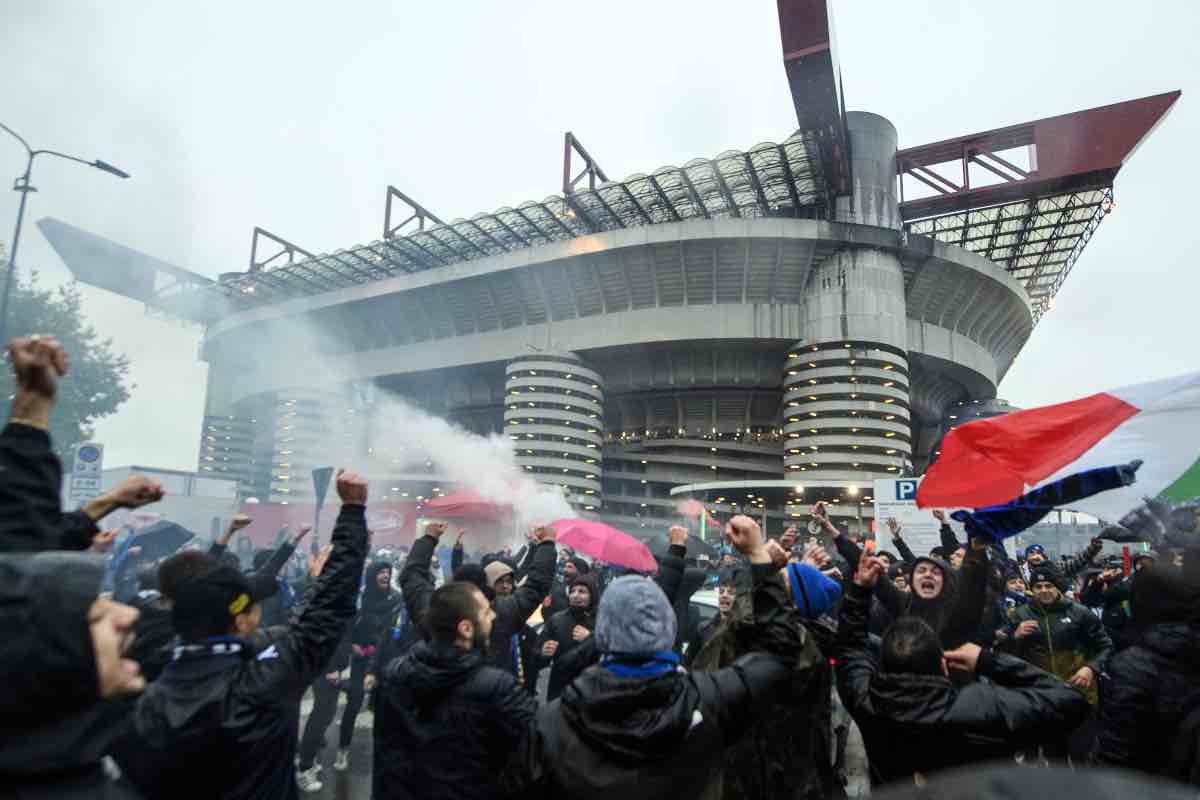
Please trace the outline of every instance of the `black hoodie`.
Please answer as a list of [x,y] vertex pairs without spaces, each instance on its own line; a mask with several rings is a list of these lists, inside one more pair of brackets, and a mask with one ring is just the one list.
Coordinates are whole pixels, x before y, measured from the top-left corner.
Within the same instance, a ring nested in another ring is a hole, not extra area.
[[[551,616],[544,626],[535,651],[541,667],[551,663],[548,685],[547,700],[553,700],[558,697],[573,675],[559,667],[560,659],[565,658],[585,640],[576,641],[573,637],[575,626],[581,626],[589,631],[594,630],[598,603],[598,592],[596,579],[588,573],[578,576],[569,583],[568,596],[571,588],[577,585],[586,586],[591,594],[589,605],[583,608],[568,607]],[[558,641],[555,657],[547,658],[541,655],[543,645],[549,641]]]
[[[916,616],[927,622],[939,635],[944,649],[953,649],[968,641],[978,637],[985,605],[988,568],[987,550],[969,547],[960,569],[955,571],[942,559],[931,556],[918,557],[912,564],[908,574],[911,591],[903,593],[889,580],[880,580],[874,595],[894,620],[904,616]],[[943,589],[935,598],[924,600],[913,585],[912,575],[917,565],[924,561],[938,566],[943,571]]]
[[1109,663],[1105,698],[1101,706],[1094,757],[1101,763],[1159,774],[1196,785],[1200,777],[1200,586],[1175,568],[1157,565],[1140,571],[1133,585],[1133,621],[1143,633],[1139,642],[1117,654]]
[[123,797],[106,777],[100,763],[129,708],[128,701],[101,701],[88,613],[99,592],[105,567],[100,557],[56,552],[32,556],[4,556],[0,561],[0,726],[0,795],[14,790],[19,798]]
[[499,782],[505,764],[522,739],[536,712],[536,700],[519,686],[511,673],[486,665],[484,653],[420,641],[403,657],[392,661],[384,671],[378,691],[387,697],[389,707],[395,710],[385,731],[376,729],[374,800],[401,798],[484,800],[502,797]]
[[397,599],[390,586],[381,589],[376,582],[379,572],[393,569],[391,563],[381,560],[371,564],[367,571],[360,606],[351,631],[351,643],[363,647],[376,647],[391,619],[391,613]]

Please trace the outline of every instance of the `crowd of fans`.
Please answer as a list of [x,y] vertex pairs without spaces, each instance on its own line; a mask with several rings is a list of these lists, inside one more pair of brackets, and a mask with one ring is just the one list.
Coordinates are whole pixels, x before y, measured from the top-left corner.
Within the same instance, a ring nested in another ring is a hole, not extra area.
[[[718,563],[689,558],[687,529],[673,526],[653,576],[628,574],[561,549],[552,528],[536,528],[520,550],[467,558],[460,535],[447,565],[434,564],[447,525],[430,522],[407,552],[369,560],[366,479],[339,470],[335,487],[342,504],[330,543],[309,558],[303,575],[289,570],[305,528],[254,558],[248,572],[226,546],[252,519],[239,515],[209,548],[185,548],[144,563],[97,525],[113,509],[142,507],[163,497],[160,485],[138,475],[79,510],[63,512],[59,497],[62,471],[45,430],[68,356],[52,337],[29,337],[8,345],[18,387],[0,442],[0,670],[0,796],[31,798],[118,797],[290,798],[322,788],[323,759],[347,770],[357,718],[369,695],[373,710],[373,798],[833,798],[845,796],[845,728],[834,725],[835,708],[845,708],[862,736],[872,786],[922,786],[949,770],[988,761],[1007,765],[995,782],[1049,765],[1088,772],[1110,766],[1200,786],[1200,546],[1200,506],[1151,504],[1130,519],[1149,520],[1179,548],[1094,564],[1103,544],[1098,540],[1077,557],[1053,561],[1035,544],[1014,559],[971,517],[962,542],[940,512],[942,544],[926,555],[913,553],[893,523],[896,555],[842,533],[817,504],[811,516],[833,552],[790,529],[770,540],[750,517],[735,516],[724,525],[729,554]],[[691,601],[698,588],[716,583],[718,613],[702,624]],[[334,749],[325,743],[343,692],[347,698]],[[1132,481],[1137,462],[1113,475],[1122,485]],[[312,709],[302,720],[301,701],[311,689]],[[1136,525],[1108,538],[1131,541]]]

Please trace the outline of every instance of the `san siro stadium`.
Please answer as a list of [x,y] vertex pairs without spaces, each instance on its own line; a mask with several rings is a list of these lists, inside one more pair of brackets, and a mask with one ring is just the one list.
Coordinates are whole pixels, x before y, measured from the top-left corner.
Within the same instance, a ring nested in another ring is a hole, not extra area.
[[[1113,205],[1117,170],[1180,96],[1174,92],[902,149],[894,125],[874,113],[845,111],[828,11],[823,4],[779,0],[781,40],[799,127],[781,139],[612,180],[575,135],[566,134],[561,192],[540,201],[446,222],[396,187],[387,187],[382,239],[316,255],[279,236],[256,228],[249,268],[209,279],[50,218],[38,224],[78,279],[141,300],[153,309],[206,327],[201,356],[209,365],[206,414],[200,437],[199,471],[238,480],[241,495],[271,502],[311,502],[310,469],[333,461],[365,458],[374,397],[393,392],[472,431],[511,436],[520,467],[544,483],[562,486],[573,506],[629,531],[660,530],[683,498],[700,498],[713,513],[752,512],[774,533],[818,499],[831,502],[834,520],[851,529],[868,524],[874,479],[922,474],[946,430],[973,416],[1004,412],[996,388]],[[376,458],[371,477],[391,499],[424,500],[450,488],[434,464],[399,466]],[[315,346],[345,372],[338,388],[304,388],[306,353],[296,351],[296,329],[319,331]]]

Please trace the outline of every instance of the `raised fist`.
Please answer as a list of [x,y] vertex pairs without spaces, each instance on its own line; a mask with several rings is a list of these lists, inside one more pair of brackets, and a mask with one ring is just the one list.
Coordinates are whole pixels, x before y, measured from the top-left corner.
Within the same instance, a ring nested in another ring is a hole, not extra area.
[[765,547],[772,564],[777,568],[781,569],[786,566],[788,562],[789,552],[778,541],[772,540],[766,543]]
[[676,525],[669,528],[668,533],[669,544],[673,546],[677,545],[682,546],[686,546],[688,535],[687,529],[681,526]]
[[58,379],[67,373],[69,365],[67,353],[53,336],[34,335],[13,339],[8,345],[8,352],[18,389],[51,400],[56,396]]
[[109,497],[118,507],[130,509],[134,509],[162,499],[164,492],[161,484],[140,473],[132,473],[120,484],[109,492]]
[[368,494],[368,482],[364,477],[352,472],[347,472],[343,469],[339,469],[336,476],[338,494],[343,504],[352,505],[366,505]]
[[742,555],[747,555],[763,546],[761,530],[758,524],[748,516],[739,515],[732,518],[726,525],[726,536],[730,544]]
[[785,550],[790,551],[796,543],[799,537],[799,531],[797,527],[793,525],[788,527],[785,531],[780,540],[780,544]]

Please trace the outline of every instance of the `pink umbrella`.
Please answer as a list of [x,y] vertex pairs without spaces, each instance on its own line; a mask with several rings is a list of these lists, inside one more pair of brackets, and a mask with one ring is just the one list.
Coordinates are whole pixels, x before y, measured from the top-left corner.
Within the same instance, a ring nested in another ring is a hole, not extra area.
[[549,524],[557,533],[559,542],[593,558],[641,572],[653,572],[657,567],[657,563],[647,546],[627,533],[602,523],[583,519],[563,519]]

